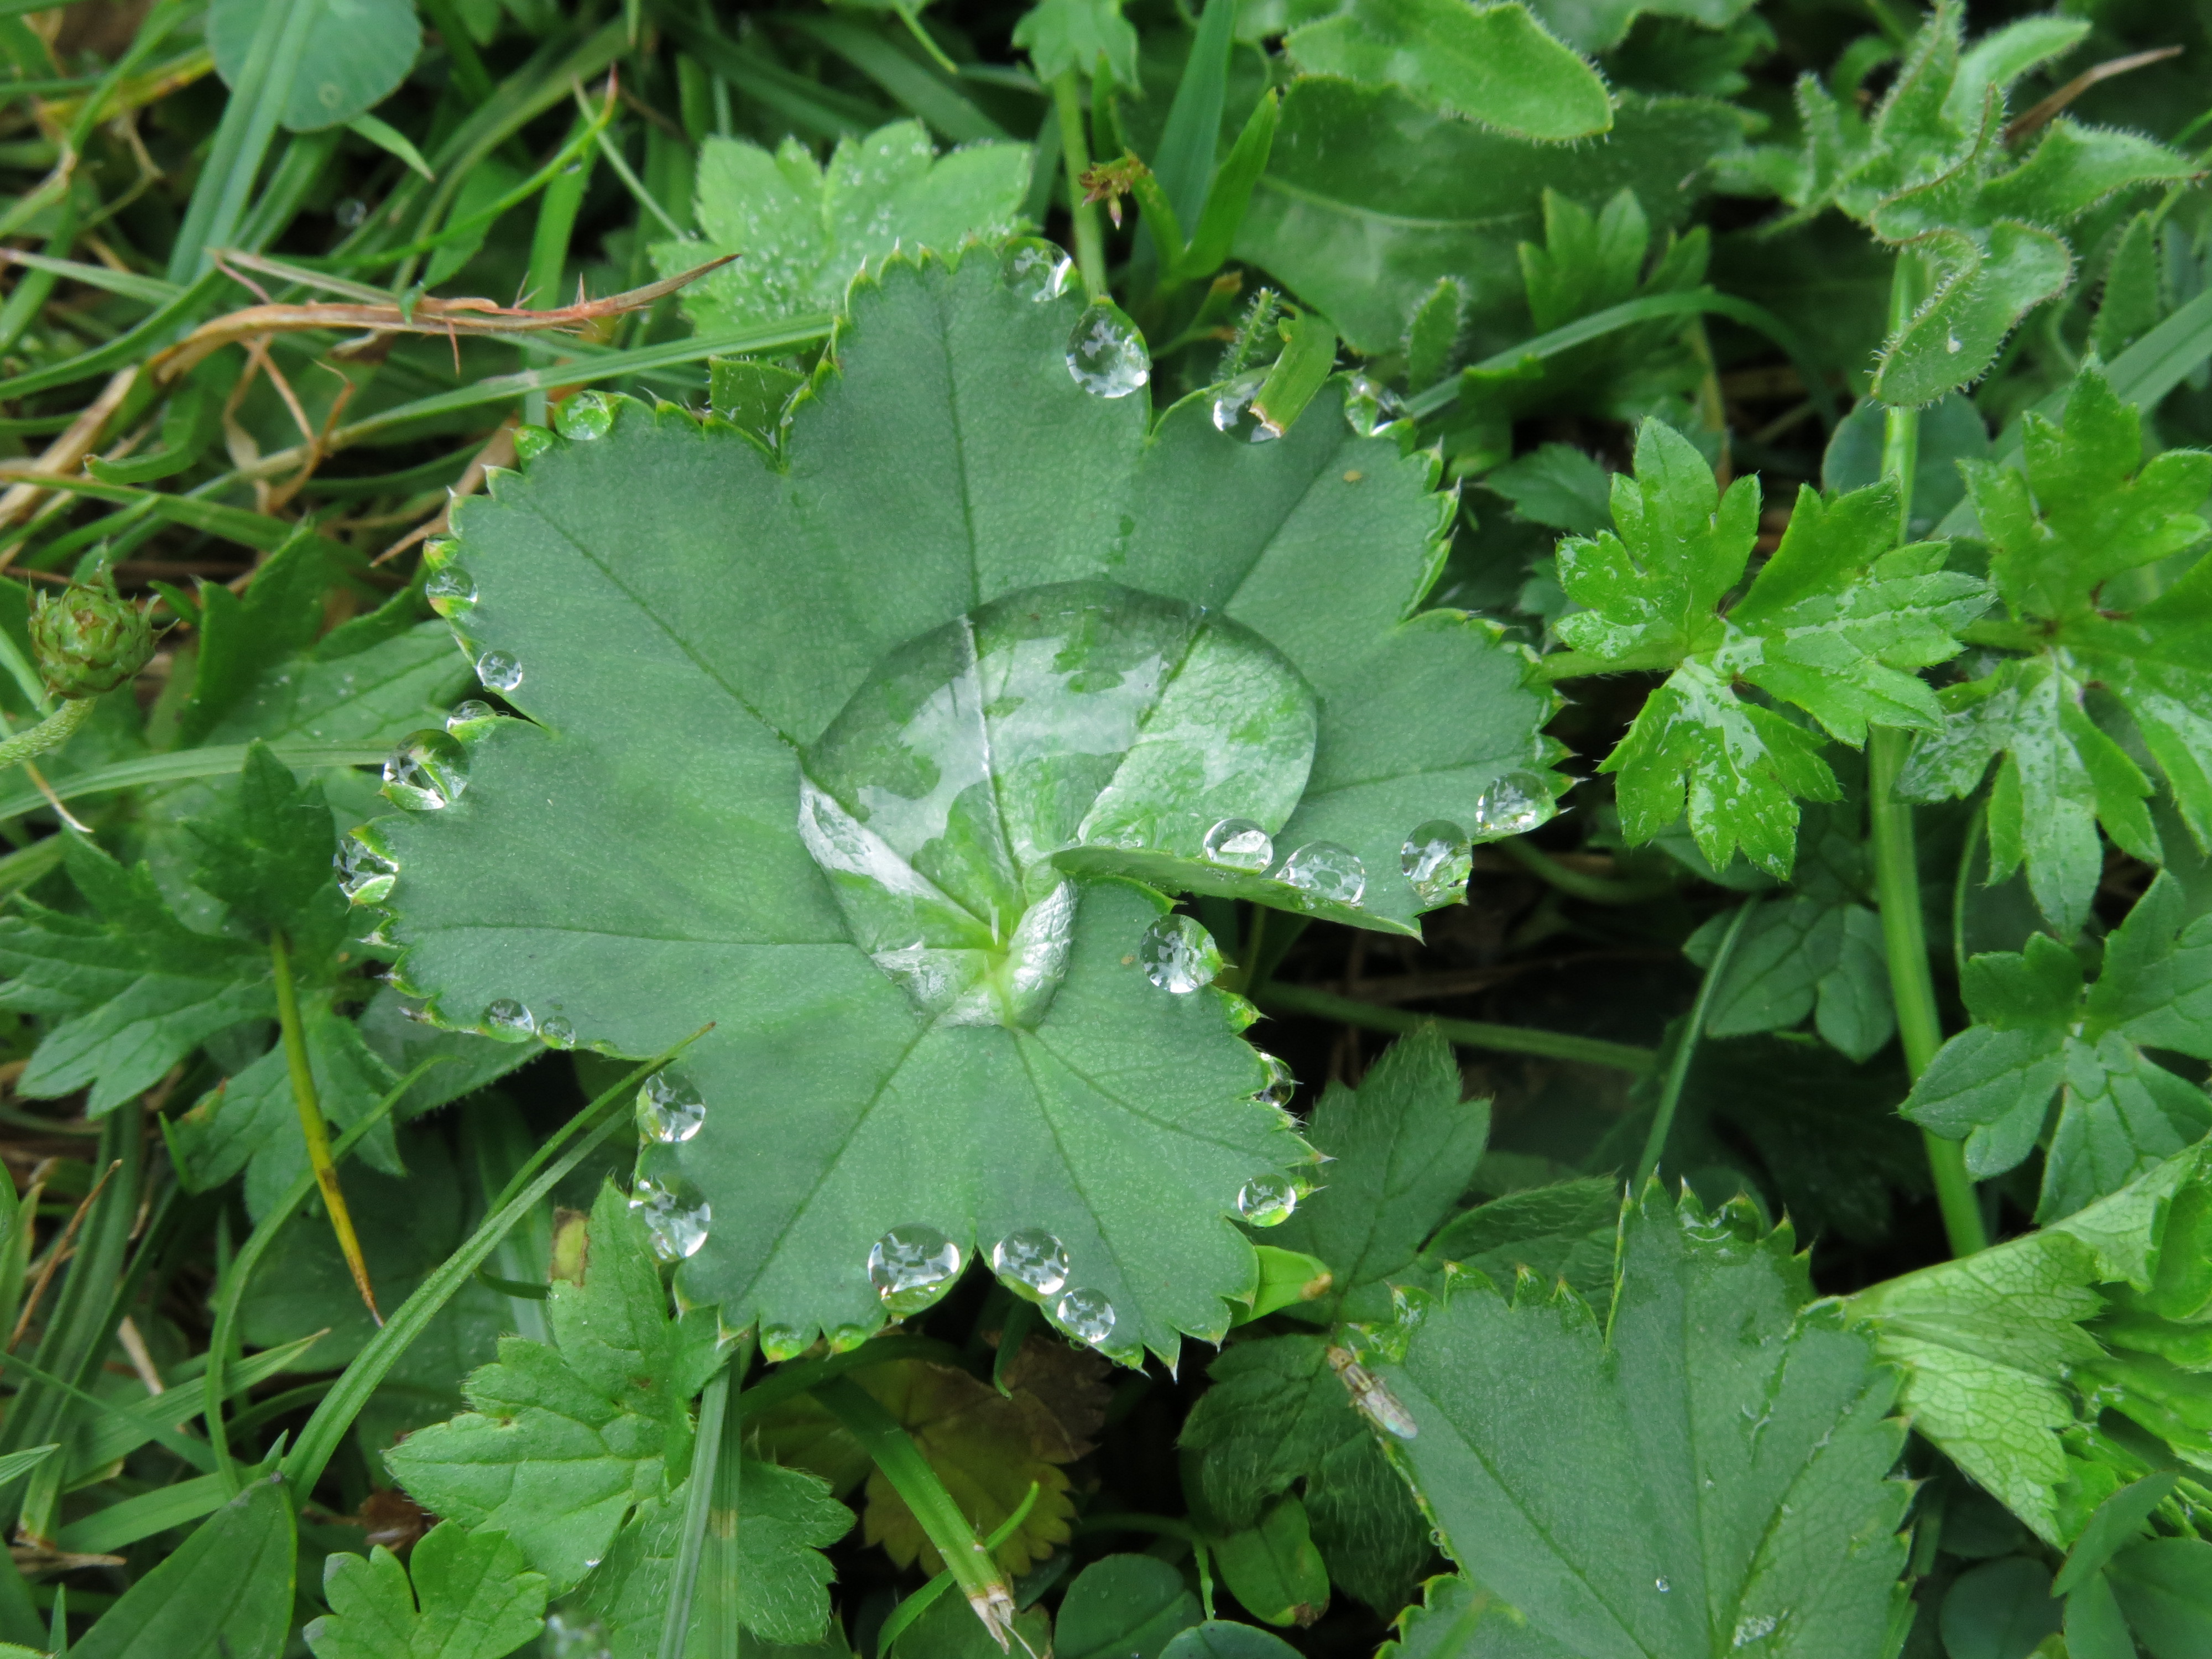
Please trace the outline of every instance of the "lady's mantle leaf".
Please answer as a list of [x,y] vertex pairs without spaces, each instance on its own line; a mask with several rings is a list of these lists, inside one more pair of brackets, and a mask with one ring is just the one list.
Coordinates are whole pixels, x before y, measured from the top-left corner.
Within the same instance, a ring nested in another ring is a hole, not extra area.
[[1479,1620],[1474,1651],[1544,1658],[1632,1652],[1662,1659],[1882,1652],[1906,1551],[1898,1534],[1911,1488],[1888,1476],[1905,1438],[1903,1424],[1887,1414],[1895,1385],[1866,1336],[1803,1304],[1807,1281],[1786,1230],[1761,1238],[1747,1204],[1708,1217],[1688,1198],[1678,1212],[1654,1188],[1624,1216],[1614,1312],[1602,1332],[1580,1297],[1524,1281],[1510,1300],[1485,1281],[1461,1282],[1442,1303],[1417,1313],[1399,1360],[1377,1352],[1345,1374],[1372,1414],[1397,1425],[1387,1443],[1424,1498],[1468,1579],[1497,1601]]
[[1941,546],[1922,544],[1889,550],[1898,513],[1892,489],[1881,483],[1830,500],[1803,487],[1779,548],[1724,616],[1717,605],[1742,577],[1757,537],[1758,482],[1740,478],[1723,496],[1707,465],[1687,440],[1655,418],[1638,433],[1635,476],[1613,478],[1614,532],[1564,543],[1558,556],[1561,584],[1584,609],[1562,618],[1558,629],[1568,644],[1614,666],[1674,668],[1601,769],[1617,773],[1624,832],[1635,843],[1668,828],[1687,801],[1690,826],[1705,858],[1723,867],[1739,846],[1754,865],[1784,878],[1794,862],[1798,798],[1832,801],[1840,792],[1814,732],[1737,692],[1738,682],[1800,706],[1833,736],[1858,746],[1870,722],[1931,729],[1941,720],[1933,694],[1911,671],[1947,659],[1960,648],[1954,635],[1984,608],[1986,591],[1975,579],[1942,570]]
[[2114,1410],[2201,1468],[2206,1457],[2205,1316],[2212,1310],[2212,1192],[2201,1149],[2172,1158],[2121,1190],[2053,1224],[1993,1249],[1895,1279],[1849,1298],[1848,1310],[1871,1322],[1881,1357],[1903,1374],[1902,1401],[1917,1429],[2051,1544],[2062,1547],[2078,1536],[2101,1500],[2148,1471],[2140,1453],[2096,1430],[2098,1413]]
[[2199,846],[2212,845],[2212,562],[2201,560],[2163,592],[2131,611],[2106,610],[2104,589],[2118,577],[2201,544],[2208,531],[2201,510],[2212,483],[2212,452],[2172,449],[2144,461],[2140,416],[2094,368],[2083,371],[2069,398],[2063,429],[2032,413],[2026,417],[2026,471],[1990,463],[1965,467],[1975,509],[1990,539],[1991,578],[2032,650],[1946,694],[1947,725],[1919,741],[1900,787],[1923,799],[1972,793],[1997,755],[2003,757],[1989,802],[1991,880],[2000,880],[2022,865],[2043,913],[2068,934],[2082,925],[2104,864],[2097,824],[2130,854],[2156,863],[2161,852],[2146,801],[2151,781],[2084,707],[2088,688],[2101,685],[2127,710]]
[[[828,1590],[835,1572],[820,1552],[850,1531],[854,1517],[812,1474],[746,1457],[741,1463],[736,1531],[738,1563],[735,1581],[739,1622],[765,1642],[799,1649],[822,1640],[831,1617]],[[683,1547],[687,1488],[680,1485],[665,1498],[647,1499],[615,1540],[605,1559],[579,1587],[575,1600],[582,1610],[603,1622],[611,1659],[652,1659],[659,1652],[675,1561]],[[704,1619],[696,1607],[691,1640],[696,1644]],[[710,1509],[710,1525],[729,1522],[726,1512]]]
[[631,404],[580,404],[550,449],[459,517],[456,624],[484,670],[532,719],[472,726],[465,797],[374,829],[399,866],[390,933],[406,951],[397,973],[445,1024],[513,1032],[564,1021],[580,1042],[647,1054],[716,1022],[682,1062],[706,1108],[643,1164],[684,1295],[787,1353],[825,1330],[847,1345],[951,1282],[950,1270],[1018,1232],[1049,1234],[1067,1265],[1028,1282],[1067,1330],[1118,1355],[1222,1332],[1256,1268],[1230,1217],[1244,1183],[1304,1158],[1218,993],[1162,988],[1142,960],[1166,890],[1200,887],[1405,933],[1447,893],[1415,891],[1401,860],[1411,831],[1437,819],[1468,827],[1487,784],[1554,753],[1538,729],[1550,705],[1491,628],[1454,612],[1413,613],[1432,576],[1449,506],[1432,495],[1433,461],[1348,428],[1333,385],[1283,440],[1255,446],[1215,429],[1206,398],[1187,399],[1148,433],[1140,399],[1091,396],[1065,368],[1081,307],[978,249],[957,266],[898,261],[857,289],[833,360],[795,399],[776,460],[731,428]]
[[2144,1047],[2212,1059],[2212,917],[2189,922],[2185,895],[2176,878],[2162,873],[2107,941],[2102,973],[2085,988],[2079,959],[2045,933],[2031,936],[2025,954],[1990,953],[1969,962],[1960,986],[1976,1024],[1948,1042],[1915,1085],[1903,1113],[1937,1133],[1966,1140],[1968,1167],[1980,1179],[2000,1175],[2022,1161],[2042,1139],[2053,1094],[2061,1106],[2049,1139],[2038,1215],[2055,1219],[2115,1190],[2212,1129],[2212,1107],[2202,1089],[2150,1060]]
[[662,276],[674,276],[728,253],[739,258],[684,290],[681,304],[696,327],[703,332],[740,330],[800,313],[836,310],[854,274],[902,246],[956,248],[969,237],[1002,237],[1017,226],[1029,185],[1030,151],[1024,144],[984,143],[963,147],[939,159],[921,122],[903,121],[838,143],[825,169],[799,139],[787,139],[774,154],[741,139],[710,137],[701,149],[694,210],[705,238],[655,244],[651,252]]
[[691,1433],[687,1406],[719,1363],[714,1310],[700,1308],[672,1321],[651,1251],[620,1194],[608,1186],[594,1206],[584,1283],[554,1285],[545,1310],[556,1347],[513,1336],[501,1340],[498,1362],[473,1372],[466,1388],[474,1412],[417,1432],[386,1455],[392,1472],[425,1508],[471,1528],[503,1530],[557,1590],[574,1585],[602,1557],[633,1505],[665,1492],[665,1468],[687,1462]]
[[1027,52],[1040,78],[1048,82],[1071,70],[1087,76],[1105,73],[1124,88],[1141,86],[1137,29],[1121,16],[1121,0],[1040,0],[1014,27],[1012,44]]
[[332,1613],[309,1624],[304,1635],[317,1659],[504,1659],[542,1629],[547,1590],[544,1577],[527,1570],[520,1551],[499,1532],[471,1533],[449,1520],[434,1528],[413,1547],[407,1567],[380,1544],[366,1557],[337,1552],[325,1558],[323,1594]]

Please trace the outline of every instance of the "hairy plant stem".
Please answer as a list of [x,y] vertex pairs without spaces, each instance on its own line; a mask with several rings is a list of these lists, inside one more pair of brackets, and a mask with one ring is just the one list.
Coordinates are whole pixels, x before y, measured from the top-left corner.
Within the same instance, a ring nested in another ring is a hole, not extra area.
[[333,1231],[364,1304],[380,1327],[385,1322],[376,1304],[365,1261],[339,1182],[307,1050],[287,943],[280,931],[270,935],[270,951],[283,1043],[311,1168],[325,1202]]
[[[1869,731],[1868,781],[1869,828],[1874,848],[1878,904],[1899,1036],[1910,1078],[1917,1082],[1943,1042],[1925,933],[1912,805],[1896,793],[1910,739],[1906,731],[1876,726]],[[1989,1239],[1960,1142],[1923,1130],[1923,1139],[1950,1249],[1955,1257],[1987,1249]],[[1918,458],[1919,411],[1893,406],[1886,410],[1881,471],[1899,491],[1897,543],[1909,541],[1913,488]],[[1893,274],[1890,319],[1893,336],[1908,321],[1917,300],[1921,272],[1916,255],[1901,252]]]
[[1085,191],[1079,179],[1091,167],[1083,99],[1076,72],[1071,68],[1054,78],[1052,91],[1060,125],[1078,264],[1089,300],[1096,301],[1108,295],[1109,283],[1102,227],[1097,205],[1084,201]]
[[87,720],[96,700],[92,698],[66,700],[52,713],[37,725],[0,741],[0,772],[27,762],[64,744]]
[[1633,1178],[1631,1190],[1638,1191],[1656,1174],[1717,989],[1723,981],[1739,940],[1759,900],[1755,896],[1741,902],[1723,933],[1706,969],[1688,1017],[1688,1025],[1676,1046]]

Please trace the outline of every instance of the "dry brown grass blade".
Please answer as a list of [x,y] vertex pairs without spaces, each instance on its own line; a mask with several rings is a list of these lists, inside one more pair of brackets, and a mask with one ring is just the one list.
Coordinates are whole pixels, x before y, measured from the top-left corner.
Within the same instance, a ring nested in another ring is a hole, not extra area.
[[169,385],[224,345],[278,332],[333,330],[376,336],[397,333],[485,336],[550,331],[573,331],[592,320],[647,307],[739,256],[732,254],[639,289],[568,307],[543,310],[503,307],[489,299],[422,297],[404,313],[397,304],[325,301],[252,305],[210,321],[150,359],[148,368],[157,384]]

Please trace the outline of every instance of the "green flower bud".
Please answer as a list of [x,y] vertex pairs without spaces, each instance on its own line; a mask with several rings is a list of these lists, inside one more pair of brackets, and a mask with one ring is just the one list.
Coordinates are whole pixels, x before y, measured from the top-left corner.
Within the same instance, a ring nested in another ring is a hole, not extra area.
[[28,628],[40,676],[53,694],[69,699],[92,698],[130,682],[151,657],[157,640],[145,611],[119,598],[111,575],[104,575],[98,585],[73,584],[57,599],[42,592],[34,596]]

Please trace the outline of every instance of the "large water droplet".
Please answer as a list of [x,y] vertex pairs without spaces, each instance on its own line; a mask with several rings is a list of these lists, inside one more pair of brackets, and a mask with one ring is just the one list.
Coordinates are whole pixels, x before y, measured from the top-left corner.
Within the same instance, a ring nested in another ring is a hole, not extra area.
[[1191,916],[1172,913],[1156,921],[1143,936],[1137,957],[1154,985],[1176,994],[1192,993],[1212,982],[1221,968],[1221,955],[1211,934]]
[[455,611],[467,609],[477,602],[478,592],[475,580],[464,567],[456,562],[447,562],[434,569],[425,580],[424,594],[433,609],[441,616],[452,616]]
[[1396,417],[1399,411],[1397,398],[1373,379],[1363,374],[1353,374],[1348,380],[1345,406],[1346,421],[1356,436],[1365,438],[1375,436],[1382,427]]
[[929,1307],[950,1288],[961,1271],[963,1261],[961,1249],[944,1234],[927,1225],[910,1224],[891,1228],[871,1248],[866,1273],[887,1310],[895,1316],[904,1316]]
[[512,653],[493,650],[483,654],[476,664],[477,677],[486,688],[501,692],[510,692],[520,684],[524,677],[521,665]]
[[1356,906],[1364,894],[1366,877],[1362,860],[1348,849],[1332,842],[1315,842],[1296,849],[1285,862],[1279,874],[1281,880],[1318,900]]
[[1061,1297],[1054,1310],[1054,1318],[1065,1331],[1076,1340],[1093,1346],[1102,1345],[1109,1338],[1116,1324],[1116,1314],[1108,1297],[1095,1290],[1078,1289]]
[[1043,1297],[1059,1293],[1067,1280],[1070,1259],[1062,1243],[1050,1233],[1042,1229],[1022,1229],[1002,1238],[992,1249],[992,1267],[1001,1279],[1015,1281]]
[[1261,1228],[1275,1226],[1289,1219],[1295,1211],[1298,1195],[1297,1187],[1288,1177],[1275,1172],[1255,1177],[1243,1187],[1237,1198],[1237,1208],[1241,1218],[1250,1225]]
[[486,702],[471,698],[456,704],[446,717],[445,725],[447,731],[459,736],[467,736],[482,725],[496,718],[496,711]]
[[562,400],[554,411],[555,426],[561,434],[573,441],[593,441],[603,437],[611,429],[615,414],[614,404],[602,394],[592,391],[580,391]]
[[678,1261],[695,1255],[708,1239],[712,1209],[702,1194],[680,1177],[655,1178],[640,1176],[634,1182],[629,1207],[642,1218],[655,1253],[665,1261]]
[[1424,909],[1464,900],[1465,887],[1472,871],[1472,850],[1469,839],[1456,823],[1441,819],[1419,825],[1410,836],[1401,849],[1401,869]]
[[1267,371],[1262,369],[1243,374],[1217,387],[1211,407],[1212,421],[1218,429],[1255,443],[1269,441],[1282,435],[1282,428],[1268,422],[1253,408],[1254,400],[1266,381]]
[[576,1046],[577,1036],[574,1024],[566,1017],[556,1014],[539,1020],[537,1024],[537,1036],[549,1047],[562,1050],[571,1050]]
[[1226,818],[1214,824],[1207,832],[1203,842],[1205,857],[1211,863],[1254,872],[1264,872],[1273,860],[1272,840],[1259,824],[1243,818]]
[[445,730],[428,729],[410,735],[384,763],[382,794],[396,805],[414,811],[441,810],[462,794],[467,785],[468,757],[460,741]]
[[349,833],[340,843],[333,860],[342,891],[351,903],[367,905],[377,904],[388,896],[396,882],[399,866],[395,860],[368,843],[357,830]]
[[1257,1055],[1267,1070],[1267,1079],[1253,1098],[1279,1108],[1286,1106],[1294,1095],[1297,1081],[1289,1066],[1278,1056],[1261,1051]]
[[520,1041],[530,1037],[535,1032],[535,1020],[530,1010],[520,1001],[513,999],[498,999],[488,1005],[483,1017],[489,1035],[503,1040]]
[[637,1092],[635,1115],[641,1133],[654,1141],[676,1144],[693,1138],[703,1125],[706,1109],[703,1096],[688,1073],[672,1066],[649,1077]]
[[1150,361],[1145,343],[1134,323],[1110,301],[1099,300],[1086,307],[1069,336],[1065,356],[1071,377],[1087,392],[1107,398],[1121,398],[1144,387],[1150,379]]
[[1533,772],[1515,770],[1491,782],[1479,798],[1474,809],[1474,835],[1477,839],[1491,840],[1529,832],[1549,820],[1556,812],[1556,804],[1544,779]]
[[1059,297],[1067,291],[1073,263],[1066,252],[1051,243],[1036,238],[1022,238],[1008,244],[1002,257],[1001,275],[1006,286],[1019,297],[1041,304]]

